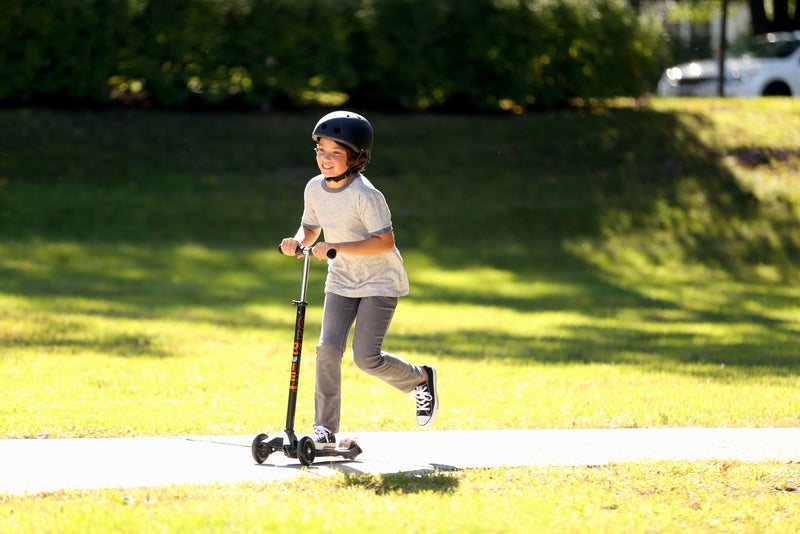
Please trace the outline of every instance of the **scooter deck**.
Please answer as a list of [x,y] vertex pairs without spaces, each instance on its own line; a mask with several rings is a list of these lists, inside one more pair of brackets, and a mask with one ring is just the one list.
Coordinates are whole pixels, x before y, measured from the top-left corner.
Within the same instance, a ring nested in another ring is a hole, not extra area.
[[310,437],[304,436],[298,439],[295,435],[278,435],[270,439],[266,434],[262,433],[254,438],[251,448],[252,456],[257,463],[262,464],[273,452],[281,451],[289,458],[298,459],[305,465],[310,465],[315,458],[336,456],[348,459],[353,459],[363,452],[355,440],[351,438],[344,438],[340,440],[335,448],[323,449],[316,449]]
[[338,456],[351,459],[354,458],[363,452],[362,450],[355,440],[351,438],[345,438],[340,440],[335,448],[327,449],[320,449],[316,450],[316,457],[331,456]]

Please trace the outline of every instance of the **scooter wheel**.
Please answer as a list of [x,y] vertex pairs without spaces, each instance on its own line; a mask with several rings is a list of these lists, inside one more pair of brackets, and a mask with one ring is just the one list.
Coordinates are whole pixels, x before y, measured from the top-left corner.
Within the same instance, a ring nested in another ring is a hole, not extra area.
[[308,466],[312,464],[315,458],[316,448],[315,444],[312,438],[308,436],[304,436],[299,440],[297,448],[297,454],[298,458],[303,465]]
[[261,464],[268,458],[272,451],[270,446],[264,442],[268,439],[268,435],[264,433],[259,433],[254,439],[251,446],[251,451],[253,459],[259,464]]

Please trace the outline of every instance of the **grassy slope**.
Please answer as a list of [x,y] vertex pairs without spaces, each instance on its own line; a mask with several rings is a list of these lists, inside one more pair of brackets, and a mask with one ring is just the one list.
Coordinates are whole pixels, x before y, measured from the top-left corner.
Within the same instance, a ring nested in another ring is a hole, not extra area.
[[[731,267],[796,258],[800,245],[788,226],[788,210],[796,209],[798,192],[795,184],[760,184],[736,174],[742,163],[774,176],[773,163],[779,163],[782,174],[770,181],[787,181],[797,164],[797,103],[758,104],[737,102],[727,106],[659,103],[645,110],[620,109],[592,114],[569,112],[516,117],[371,116],[377,132],[374,161],[368,172],[390,200],[400,242],[405,249],[447,245],[469,246],[472,253],[575,238],[626,235],[632,228],[667,229],[690,259]],[[29,111],[4,111],[0,119],[3,223],[5,237],[138,242],[191,242],[215,245],[261,246],[284,235],[297,223],[301,189],[314,168],[308,132],[317,115],[65,114]]]
[[[436,363],[442,371],[443,410],[436,428],[800,425],[797,391],[798,289],[798,140],[800,105],[795,101],[656,101],[648,109],[506,117],[376,116],[377,152],[369,174],[388,197],[414,289],[398,311],[390,338],[391,350]],[[317,116],[109,114],[2,111],[0,123],[0,386],[9,399],[0,406],[2,437],[252,432],[281,424],[285,407],[286,355],[294,315],[285,302],[296,297],[297,264],[274,253],[274,244],[298,224],[302,186],[314,167],[307,133]],[[0,530],[228,532],[260,525],[278,533],[307,525],[324,532],[352,525],[368,531],[413,531],[571,532],[575,531],[756,532],[794,528],[799,513],[795,464],[662,463],[599,467],[510,469],[413,477],[341,477],[265,487],[246,485],[84,492],[0,499]],[[411,429],[409,409],[390,391],[347,366],[344,388],[360,401],[346,403],[345,424],[354,430]],[[322,268],[314,266],[307,337],[315,336]],[[308,424],[309,397],[301,398],[299,424]],[[309,390],[314,358],[307,358],[304,392]],[[337,518],[325,523],[321,509]]]
[[[443,367],[449,408],[443,412],[440,428],[703,425],[796,425],[800,411],[790,394],[796,386],[797,292],[797,224],[797,102],[711,102],[656,102],[652,107],[514,117],[374,116],[377,152],[368,172],[389,199],[414,290],[397,313],[389,348],[415,361],[428,360]],[[0,201],[3,205],[2,279],[3,353],[12,398],[2,433],[9,436],[247,432],[267,414],[284,410],[283,348],[294,316],[283,304],[296,295],[296,265],[272,253],[275,242],[293,231],[300,216],[302,187],[314,168],[308,132],[313,115],[70,114],[38,111],[4,111],[1,119]],[[387,401],[397,395],[359,373],[346,373],[344,386],[366,400],[344,416],[354,430],[408,428],[407,406]],[[318,299],[322,268],[314,269],[311,294]],[[307,335],[313,342],[318,320],[312,307]]]

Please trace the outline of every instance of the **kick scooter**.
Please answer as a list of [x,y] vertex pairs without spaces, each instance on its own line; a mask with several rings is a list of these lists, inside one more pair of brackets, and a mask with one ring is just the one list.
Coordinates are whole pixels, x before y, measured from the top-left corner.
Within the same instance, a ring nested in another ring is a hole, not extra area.
[[[363,451],[353,439],[342,439],[335,448],[316,450],[315,441],[309,436],[298,437],[294,431],[295,412],[299,379],[305,315],[307,305],[306,294],[311,253],[312,248],[298,246],[295,254],[303,254],[303,271],[302,275],[300,299],[292,301],[293,305],[297,307],[295,330],[286,421],[285,432],[270,439],[266,433],[260,433],[254,438],[251,448],[252,457],[260,465],[275,451],[283,451],[286,457],[298,459],[305,466],[311,465],[317,456],[338,456],[352,459]],[[330,259],[336,258],[336,249],[330,249],[327,254]]]

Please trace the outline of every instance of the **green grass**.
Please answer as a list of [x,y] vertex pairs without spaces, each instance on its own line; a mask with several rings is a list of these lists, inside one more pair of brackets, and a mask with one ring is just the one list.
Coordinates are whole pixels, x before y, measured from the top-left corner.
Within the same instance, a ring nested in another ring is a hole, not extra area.
[[772,463],[750,464],[719,462],[660,462],[651,464],[629,464],[568,468],[541,467],[483,470],[423,475],[338,475],[323,478],[305,477],[281,484],[249,484],[58,492],[42,496],[0,498],[0,529],[7,531],[78,533],[99,530],[106,532],[231,532],[259,530],[278,533],[303,531],[338,532],[355,529],[366,532],[475,532],[712,532],[753,533],[776,531],[796,532],[800,503],[797,494],[800,482],[796,466]]
[[[437,428],[519,428],[797,425],[800,420],[796,352],[799,289],[790,285],[720,281],[703,272],[651,279],[636,271],[588,277],[601,272],[582,262],[555,272],[520,273],[492,267],[443,268],[420,252],[411,252],[406,259],[416,292],[399,307],[386,347],[416,362],[431,362],[439,368],[444,406]],[[221,250],[195,245],[149,248],[127,245],[45,244],[0,246],[5,268],[2,339],[4,391],[11,393],[3,408],[5,437],[150,435],[159,434],[250,433],[283,421],[294,311],[288,302],[297,296],[299,262],[268,250]],[[413,429],[412,405],[401,394],[361,373],[346,359],[344,425],[350,431]],[[323,264],[315,264],[312,278],[298,428],[310,425],[314,346],[319,330]]]
[[[388,198],[413,291],[399,306],[385,348],[417,363],[433,363],[439,371],[442,405],[436,429],[800,426],[798,339],[800,335],[800,191],[798,187],[800,112],[798,100],[656,100],[642,108],[623,103],[605,109],[520,116],[375,115],[376,153],[367,173]],[[0,438],[254,433],[283,425],[300,262],[277,255],[275,244],[299,223],[304,183],[315,170],[309,135],[317,114],[254,114],[70,113],[6,109],[0,112],[0,362]],[[536,524],[544,531],[613,530],[721,530],[758,532],[797,516],[796,493],[771,487],[772,478],[796,478],[796,464],[737,465],[737,479],[714,463],[478,471],[425,477],[419,489],[406,480],[305,480],[293,485],[133,490],[133,506],[115,491],[6,498],[0,518],[23,529],[83,530],[98,521],[107,531],[152,524],[164,530],[231,530],[259,524],[271,513],[280,529],[293,509],[308,523],[326,508],[359,522],[339,501],[350,499],[369,510],[368,530],[389,531],[399,517],[451,518],[460,530],[520,531]],[[350,432],[413,429],[413,406],[404,396],[359,371],[345,358],[343,429]],[[312,414],[313,350],[319,330],[325,264],[313,264],[297,427],[307,428]],[[477,507],[479,498],[503,506]],[[424,502],[428,516],[413,515]],[[308,506],[275,505],[310,500]]]

